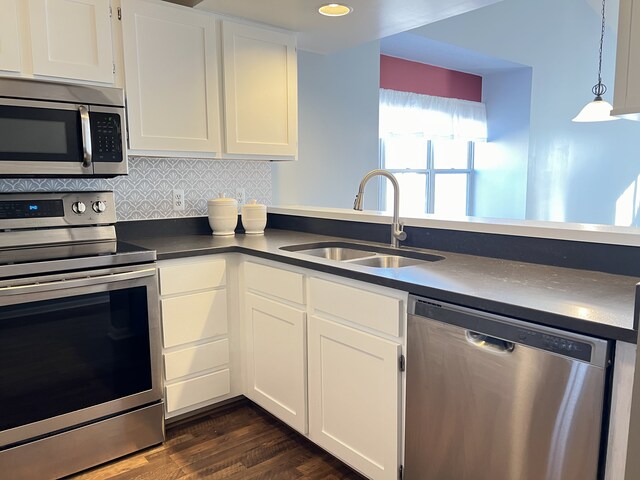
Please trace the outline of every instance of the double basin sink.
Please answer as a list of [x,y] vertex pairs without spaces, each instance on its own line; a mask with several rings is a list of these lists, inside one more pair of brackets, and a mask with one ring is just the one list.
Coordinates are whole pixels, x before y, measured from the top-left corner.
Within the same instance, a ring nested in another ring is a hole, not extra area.
[[389,247],[376,246],[345,242],[323,242],[319,243],[285,246],[280,249],[335,261],[370,267],[391,269],[423,265],[433,262],[442,260],[446,257],[409,250],[402,250]]

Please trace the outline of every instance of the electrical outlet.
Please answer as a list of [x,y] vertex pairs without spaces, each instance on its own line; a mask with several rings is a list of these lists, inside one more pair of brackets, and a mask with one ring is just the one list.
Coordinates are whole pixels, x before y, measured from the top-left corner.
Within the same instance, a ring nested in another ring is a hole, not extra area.
[[238,187],[235,191],[235,197],[237,201],[239,206],[244,205],[246,202],[245,189],[243,188]]
[[173,189],[172,193],[173,207],[173,211],[183,211],[185,208],[184,189]]

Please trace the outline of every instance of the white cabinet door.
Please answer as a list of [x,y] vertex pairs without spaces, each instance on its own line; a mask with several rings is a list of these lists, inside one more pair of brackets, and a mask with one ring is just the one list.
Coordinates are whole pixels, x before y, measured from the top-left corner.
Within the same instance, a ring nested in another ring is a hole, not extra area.
[[246,154],[284,156],[295,156],[297,152],[297,72],[295,39],[293,35],[223,21],[223,59],[225,114],[225,151],[229,154]]
[[245,300],[247,379],[246,396],[303,434],[307,434],[306,397],[306,377],[305,312],[250,293],[245,293]]
[[173,5],[166,5],[139,0],[123,0],[123,39],[129,127],[129,145],[130,149],[163,151],[198,152],[211,156],[220,151],[218,83],[216,56],[216,30],[214,18],[208,14]]
[[29,0],[29,11],[33,66],[33,74],[40,75],[112,83],[114,79],[113,68],[113,56],[111,30],[110,5],[109,0]]
[[309,378],[309,431],[311,440],[368,476],[377,480],[393,480],[398,479],[400,430],[400,376],[398,362],[401,348],[399,344],[311,315],[309,322],[308,346]]
[[640,120],[640,0],[621,0],[620,3],[615,84],[613,109],[611,114],[624,116],[631,119]]
[[0,0],[0,70],[4,71],[19,72],[21,67],[20,56],[19,34],[17,4],[17,0]]

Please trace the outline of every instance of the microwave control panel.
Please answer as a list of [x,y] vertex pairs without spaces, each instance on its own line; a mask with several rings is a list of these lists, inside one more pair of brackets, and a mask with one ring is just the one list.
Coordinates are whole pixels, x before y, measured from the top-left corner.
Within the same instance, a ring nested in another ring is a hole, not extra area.
[[123,158],[122,120],[120,115],[116,113],[91,112],[90,116],[92,145],[93,160],[101,162],[121,162]]

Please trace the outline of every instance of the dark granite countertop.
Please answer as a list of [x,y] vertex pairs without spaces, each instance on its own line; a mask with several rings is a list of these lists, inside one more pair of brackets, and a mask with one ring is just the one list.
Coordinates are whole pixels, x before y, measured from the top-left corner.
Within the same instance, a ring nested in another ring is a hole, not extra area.
[[268,229],[263,237],[238,234],[234,237],[217,237],[201,234],[159,237],[136,236],[124,238],[127,242],[156,251],[159,260],[228,252],[238,252],[393,288],[434,299],[537,323],[601,337],[637,343],[637,326],[634,322],[637,277],[558,267],[432,250],[421,250],[427,253],[445,256],[444,260],[423,265],[405,267],[398,269],[381,269],[328,260],[298,253],[281,250],[281,246],[329,241],[342,241],[365,244],[365,242],[285,230]]

